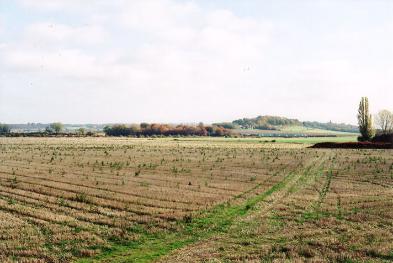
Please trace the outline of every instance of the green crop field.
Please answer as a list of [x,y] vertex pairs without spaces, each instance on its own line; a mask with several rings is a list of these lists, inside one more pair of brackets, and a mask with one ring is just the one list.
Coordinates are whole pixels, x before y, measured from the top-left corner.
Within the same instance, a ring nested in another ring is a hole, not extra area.
[[283,126],[276,130],[270,130],[248,129],[235,129],[232,131],[236,134],[245,135],[250,136],[248,135],[263,137],[261,138],[267,137],[267,138],[276,136],[281,137],[322,137],[320,138],[332,136],[339,137],[356,137],[360,134],[355,133],[326,130],[313,128],[309,128],[301,126]]
[[[393,157],[392,150],[356,150],[312,149],[307,147],[322,138],[289,139],[277,138],[272,142],[257,138],[67,138],[0,138],[0,262],[250,262],[287,262],[291,261],[334,262],[388,262],[393,260]],[[344,140],[354,140],[353,136]]]
[[301,144],[305,144],[305,147],[316,143],[325,142],[353,142],[357,141],[357,136],[353,135],[346,135],[348,136],[326,137],[295,137],[291,138],[281,137],[265,137],[257,138],[253,137],[235,138],[210,137],[202,138],[204,137],[186,138],[167,138],[161,140],[178,141],[197,141],[214,142],[219,143],[219,142],[228,144],[233,143],[253,143],[251,144],[257,143],[261,144],[284,143],[290,144],[292,143]]

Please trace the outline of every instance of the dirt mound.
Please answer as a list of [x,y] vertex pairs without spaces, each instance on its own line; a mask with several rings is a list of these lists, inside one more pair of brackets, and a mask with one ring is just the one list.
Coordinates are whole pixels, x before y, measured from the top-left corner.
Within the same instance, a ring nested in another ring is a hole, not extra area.
[[347,142],[343,143],[325,142],[321,142],[323,143],[318,143],[310,147],[313,148],[337,148],[358,149],[393,149],[393,145],[392,143],[388,143],[368,142]]

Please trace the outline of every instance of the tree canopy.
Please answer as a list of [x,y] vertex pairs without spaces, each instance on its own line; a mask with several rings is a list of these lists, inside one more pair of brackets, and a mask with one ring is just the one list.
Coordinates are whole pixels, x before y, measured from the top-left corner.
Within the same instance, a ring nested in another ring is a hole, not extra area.
[[46,127],[45,130],[48,133],[59,133],[64,129],[64,125],[62,123],[58,122],[53,122],[55,123],[48,124],[50,125]]

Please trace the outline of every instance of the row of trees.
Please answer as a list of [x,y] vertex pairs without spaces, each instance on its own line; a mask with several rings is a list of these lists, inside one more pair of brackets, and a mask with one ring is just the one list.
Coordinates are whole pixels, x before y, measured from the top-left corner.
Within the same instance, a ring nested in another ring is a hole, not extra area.
[[[64,126],[62,123],[58,122],[54,123],[53,123],[46,127],[45,132],[50,133],[59,133],[64,130]],[[12,131],[11,130],[10,126],[6,124],[1,124],[0,122],[0,134],[8,134]]]
[[[62,123],[58,122],[54,123],[52,123],[48,126],[46,127],[45,132],[48,133],[59,133],[64,130],[64,126]],[[6,124],[1,124],[0,122],[0,134],[8,134],[12,131],[11,130],[10,126]]]
[[358,127],[354,125],[342,123],[334,123],[330,121],[331,122],[324,123],[313,121],[314,122],[306,121],[302,123],[304,127],[320,129],[327,130],[343,132],[356,132],[358,131]]
[[[46,126],[45,132],[49,133],[53,133],[58,134],[64,131],[64,126],[63,124],[59,122],[54,122],[56,123],[51,123],[47,128]],[[81,136],[87,135],[88,136],[93,136],[94,134],[94,133],[90,131],[86,131],[86,129],[81,127],[75,130],[74,134]]]
[[302,124],[299,120],[295,119],[289,119],[284,117],[272,116],[259,116],[255,118],[245,118],[236,120],[232,122],[233,124],[242,127],[240,128],[251,129],[272,130],[277,130],[276,126],[289,126],[287,125],[296,126],[301,126]]
[[306,121],[302,122],[296,119],[291,119],[283,117],[275,116],[259,116],[255,118],[245,118],[236,120],[231,123],[218,123],[215,125],[230,129],[240,128],[247,129],[273,130],[280,130],[282,126],[302,126],[310,128],[314,128],[328,130],[346,132],[357,132],[358,126],[341,123],[334,123],[332,122],[324,123],[313,121],[314,122]]
[[[358,141],[368,141],[372,139],[376,135],[376,131],[373,124],[373,118],[369,111],[369,102],[367,97],[362,97],[359,105],[358,114],[358,118],[359,130],[361,134]],[[381,110],[375,117],[378,130],[378,135],[387,135],[393,133],[393,113],[387,110]]]
[[[231,135],[231,131],[223,127],[214,125],[212,126],[205,126],[201,123],[195,126],[187,125],[180,125],[156,124],[141,123],[140,125],[133,125],[129,126],[122,124],[104,127],[104,131],[107,136],[226,136]],[[40,134],[61,134],[64,130],[64,125],[59,122],[49,124],[45,129],[45,132]],[[82,136],[86,135],[91,136],[94,134],[90,131],[86,132],[85,128],[81,128],[75,131],[75,134]],[[0,124],[0,134],[6,134],[10,133],[10,127],[5,124]]]
[[204,126],[202,123],[196,126],[184,125],[179,125],[175,126],[166,124],[154,124],[142,123],[139,125],[133,125],[129,126],[122,124],[110,126],[106,126],[104,129],[105,134],[108,136],[228,136],[232,133],[229,130],[222,127],[216,126]]

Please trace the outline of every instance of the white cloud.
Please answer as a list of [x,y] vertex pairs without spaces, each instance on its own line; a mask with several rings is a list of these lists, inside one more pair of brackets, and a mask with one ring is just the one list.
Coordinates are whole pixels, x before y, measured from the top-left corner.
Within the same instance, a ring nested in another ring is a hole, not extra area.
[[222,54],[226,56],[243,56],[250,52],[252,56],[257,56],[263,52],[263,48],[269,41],[271,25],[258,22],[252,19],[242,18],[237,17],[231,12],[227,10],[217,10],[206,12],[200,9],[192,3],[179,3],[171,1],[134,1],[128,3],[127,7],[123,9],[119,17],[120,23],[130,29],[142,32],[147,35],[155,41],[155,45],[169,45],[174,49],[182,51],[192,51],[196,52],[201,51],[208,55]]
[[94,81],[98,82],[105,81],[124,81],[130,75],[135,76],[139,79],[143,78],[146,74],[143,71],[135,69],[126,65],[121,65],[112,63],[110,58],[105,58],[103,57],[99,59],[96,57],[87,55],[78,50],[74,50],[70,49],[66,50],[62,50],[58,53],[41,51],[41,52],[15,50],[9,49],[4,56],[4,61],[11,68],[18,72],[29,72],[45,76],[58,77],[69,79],[76,79],[80,81]]
[[19,1],[23,7],[37,9],[43,11],[48,11],[61,10],[67,8],[72,8],[81,7],[83,6],[82,1],[76,0],[55,0],[57,1],[49,0],[19,0]]
[[106,34],[102,27],[93,25],[74,26],[70,26],[51,22],[42,22],[29,25],[26,30],[26,41],[33,42],[48,42],[48,44],[52,44],[61,42],[69,45],[73,43],[82,45],[85,44],[97,44],[105,40]]
[[0,13],[0,36],[5,30],[5,20]]
[[[208,87],[208,83],[222,84],[233,81],[228,76],[241,74],[243,68],[255,63],[263,57],[269,38],[271,27],[253,20],[237,17],[232,13],[226,10],[203,12],[194,4],[169,1],[132,1],[125,4],[118,11],[121,15],[115,14],[111,17],[106,16],[106,21],[114,21],[115,25],[119,22],[123,27],[121,34],[129,35],[129,41],[133,41],[135,31],[142,32],[151,42],[140,43],[135,49],[121,43],[115,43],[116,46],[93,53],[89,51],[89,47],[94,49],[100,41],[105,41],[106,33],[113,24],[100,24],[85,26],[72,26],[50,22],[41,22],[28,25],[23,37],[24,42],[7,51],[4,61],[17,70],[21,70],[52,73],[56,75],[91,79],[95,77],[101,80],[105,78],[125,86],[124,80],[133,81],[136,74],[149,75],[150,79],[145,85],[152,85],[159,89],[162,83],[166,83],[174,89],[178,90],[179,84],[184,84],[197,76],[201,80],[189,84],[192,89],[193,83],[204,82],[199,84]],[[44,2],[40,3],[45,7],[55,8],[63,2],[54,5]],[[123,40],[122,36],[117,35],[119,42]]]
[[[354,122],[350,107],[356,107],[358,96],[371,94],[370,87],[385,95],[371,98],[378,105],[386,105],[393,95],[388,86],[392,84],[392,53],[386,52],[392,39],[387,32],[393,28],[382,23],[379,32],[374,25],[366,28],[352,25],[320,30],[317,13],[310,29],[307,25],[297,22],[302,20],[301,14],[291,12],[286,18],[262,15],[258,17],[239,15],[235,10],[224,7],[207,9],[196,1],[153,0],[133,1],[21,0],[23,7],[34,15],[20,21],[23,30],[8,33],[7,43],[0,44],[0,70],[3,74],[1,92],[13,98],[2,102],[1,114],[7,116],[5,110],[7,101],[12,101],[16,108],[30,107],[34,113],[21,112],[19,121],[40,121],[63,118],[63,122],[140,121],[217,121],[261,114],[280,114],[303,119],[332,120]],[[65,99],[55,102],[70,111],[47,111],[33,90],[38,90],[53,97],[62,95]],[[83,102],[72,96],[73,92],[80,94],[80,98],[90,98]],[[22,94],[28,98],[18,107],[19,98]],[[365,42],[370,35],[374,40]],[[95,111],[85,110],[94,107]]]
[[198,22],[198,20],[202,14],[200,9],[195,4],[187,2],[178,2],[167,0],[156,1],[152,0],[148,0],[144,1],[127,1],[123,4],[117,17],[118,17],[119,22],[132,29],[145,31],[166,30],[169,28],[196,25],[204,22]]

